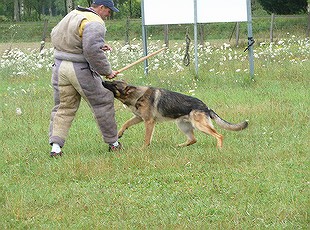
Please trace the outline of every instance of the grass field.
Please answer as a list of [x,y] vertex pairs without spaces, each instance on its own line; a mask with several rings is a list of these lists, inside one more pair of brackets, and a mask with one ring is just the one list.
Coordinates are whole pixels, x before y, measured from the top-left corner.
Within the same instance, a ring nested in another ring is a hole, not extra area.
[[[249,76],[247,54],[240,48],[231,47],[227,44],[217,45],[207,44],[199,49],[199,76],[195,80],[193,60],[189,67],[183,66],[184,44],[176,42],[167,52],[158,55],[150,60],[149,75],[144,76],[142,64],[125,72],[122,78],[133,84],[162,87],[198,97],[225,119],[234,123],[249,119],[249,128],[240,132],[229,132],[216,127],[224,136],[224,148],[220,151],[215,148],[216,142],[213,138],[197,132],[198,143],[189,147],[177,149],[176,144],[183,142],[185,138],[173,123],[161,123],[156,126],[152,145],[146,149],[141,149],[145,127],[141,124],[128,130],[121,140],[125,150],[119,154],[109,153],[102,140],[87,103],[82,103],[72,127],[64,149],[64,157],[57,159],[49,158],[48,131],[50,111],[53,105],[50,81],[52,58],[50,48],[39,54],[30,43],[14,49],[18,45],[12,44],[11,51],[4,51],[1,59],[0,81],[0,134],[1,138],[0,179],[0,229],[224,229],[309,229],[309,134],[310,42],[293,36],[273,44],[255,44],[255,75],[252,81]],[[108,54],[113,66],[118,69],[142,56],[141,46],[123,47],[115,41],[112,45],[116,51]],[[118,126],[131,117],[131,113],[116,100],[115,104]],[[161,44],[153,42],[150,52],[159,48]]]

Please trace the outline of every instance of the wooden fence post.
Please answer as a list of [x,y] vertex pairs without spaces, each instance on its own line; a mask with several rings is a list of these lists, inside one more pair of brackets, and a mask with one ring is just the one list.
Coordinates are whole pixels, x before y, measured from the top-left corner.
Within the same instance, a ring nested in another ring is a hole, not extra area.
[[240,30],[240,23],[238,22],[236,22],[236,47],[240,46],[239,45]]
[[164,38],[166,47],[169,47],[169,29],[168,25],[164,25]]
[[45,45],[46,34],[47,32],[48,25],[48,21],[46,18],[44,21],[44,27],[42,37],[40,49],[40,53],[42,51]]
[[307,26],[306,37],[309,38],[310,34],[310,1],[308,4],[308,21]]
[[273,42],[273,30],[274,26],[275,14],[273,13],[271,14],[271,18],[270,33],[270,42]]

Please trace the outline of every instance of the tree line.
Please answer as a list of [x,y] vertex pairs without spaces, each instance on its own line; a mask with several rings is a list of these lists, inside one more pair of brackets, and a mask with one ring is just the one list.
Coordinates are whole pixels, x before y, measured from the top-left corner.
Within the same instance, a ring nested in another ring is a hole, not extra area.
[[[38,21],[42,20],[47,17],[63,16],[78,6],[88,7],[92,4],[92,0],[1,0],[0,5],[0,21],[13,21],[17,22],[22,21]],[[141,0],[114,0],[115,5],[120,9],[120,13],[112,14],[112,18],[117,18],[128,17],[137,18],[141,17],[141,12],[140,8],[141,4]]]
[[[41,20],[45,17],[63,16],[78,5],[87,7],[91,5],[92,0],[1,0],[0,5],[0,21],[13,21],[17,22],[22,21],[36,21]],[[261,7],[270,14],[282,14],[280,15],[306,13],[310,5],[310,0],[252,0],[252,9]],[[115,5],[120,9],[120,12],[116,14],[112,14],[112,18],[141,18],[141,0],[114,0]]]

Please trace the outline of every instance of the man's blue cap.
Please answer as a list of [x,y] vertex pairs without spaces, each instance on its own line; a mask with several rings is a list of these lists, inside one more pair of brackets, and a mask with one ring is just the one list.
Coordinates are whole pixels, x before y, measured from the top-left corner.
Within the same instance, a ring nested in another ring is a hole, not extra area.
[[94,0],[93,3],[93,4],[100,5],[104,5],[104,6],[109,8],[113,11],[115,12],[119,12],[119,10],[114,6],[114,2],[111,0]]

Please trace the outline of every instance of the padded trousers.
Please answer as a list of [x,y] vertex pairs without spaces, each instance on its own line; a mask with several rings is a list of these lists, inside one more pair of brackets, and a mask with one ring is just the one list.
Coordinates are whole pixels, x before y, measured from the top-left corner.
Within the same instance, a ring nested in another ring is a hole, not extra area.
[[52,80],[52,85],[54,92],[54,106],[51,113],[49,132],[49,144],[56,143],[63,147],[73,120],[79,107],[82,98],[86,101],[91,109],[101,132],[104,142],[109,144],[117,141],[117,127],[115,119],[114,100],[114,96],[112,92],[102,86],[102,77],[90,70],[88,63],[79,63],[55,59],[55,63],[53,67]]

